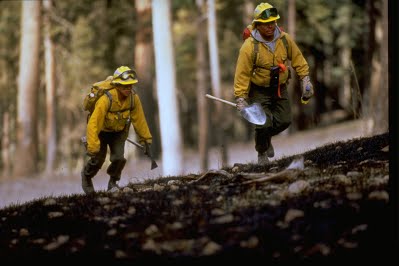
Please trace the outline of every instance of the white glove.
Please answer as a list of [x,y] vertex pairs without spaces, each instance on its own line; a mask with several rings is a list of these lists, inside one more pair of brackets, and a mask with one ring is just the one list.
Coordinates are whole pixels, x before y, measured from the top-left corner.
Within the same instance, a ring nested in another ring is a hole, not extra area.
[[309,76],[306,76],[301,80],[302,90],[301,102],[305,104],[308,103],[309,99],[313,96],[314,92],[312,82],[311,84]]
[[239,97],[236,101],[237,105],[237,110],[240,111],[246,107],[247,105],[248,107],[248,104],[245,99],[240,97],[240,99]]

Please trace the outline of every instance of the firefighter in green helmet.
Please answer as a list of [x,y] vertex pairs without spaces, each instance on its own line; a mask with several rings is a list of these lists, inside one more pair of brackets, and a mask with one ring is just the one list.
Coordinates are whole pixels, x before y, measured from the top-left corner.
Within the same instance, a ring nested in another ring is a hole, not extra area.
[[302,103],[307,103],[314,93],[312,84],[309,77],[309,67],[299,48],[290,35],[282,31],[277,25],[277,21],[280,17],[276,8],[268,3],[261,3],[254,9],[254,17],[251,25],[244,32],[244,37],[249,36],[245,40],[240,49],[236,65],[234,81],[234,94],[237,104],[237,109],[240,110],[249,104],[257,102],[261,104],[267,116],[265,125],[255,125],[255,149],[258,153],[258,164],[269,164],[269,158],[274,157],[274,149],[270,139],[289,127],[291,123],[291,110],[287,88],[287,83],[289,76],[288,60],[291,60],[291,65],[300,79],[302,91]]

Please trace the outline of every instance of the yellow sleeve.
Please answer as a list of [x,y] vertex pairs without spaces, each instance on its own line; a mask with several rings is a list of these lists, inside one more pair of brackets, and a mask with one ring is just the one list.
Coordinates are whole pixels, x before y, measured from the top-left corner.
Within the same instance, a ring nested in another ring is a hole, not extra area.
[[305,76],[309,76],[309,67],[307,62],[295,41],[293,41],[291,37],[287,34],[286,33],[286,38],[289,46],[291,50],[291,58],[289,58],[291,61],[291,65],[294,69],[297,74],[300,78],[301,79]]
[[248,98],[250,80],[251,80],[253,64],[253,43],[249,37],[244,42],[240,49],[239,54],[236,65],[234,80],[234,95],[237,99],[239,97]]
[[103,127],[106,114],[107,114],[110,102],[107,96],[103,95],[97,101],[93,112],[89,119],[87,126],[86,132],[87,144],[87,151],[90,153],[95,154],[99,152],[100,148],[100,141],[98,136]]
[[131,119],[133,127],[135,131],[138,136],[138,139],[141,144],[147,143],[151,144],[152,142],[152,136],[149,129],[145,116],[139,96],[136,93],[134,96],[134,107],[132,112],[131,113]]

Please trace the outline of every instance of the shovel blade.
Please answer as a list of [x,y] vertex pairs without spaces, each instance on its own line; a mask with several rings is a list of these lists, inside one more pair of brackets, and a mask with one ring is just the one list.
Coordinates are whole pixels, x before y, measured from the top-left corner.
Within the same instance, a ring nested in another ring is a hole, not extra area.
[[152,170],[158,167],[157,162],[156,164],[155,160],[152,160],[151,165],[151,170]]
[[250,105],[249,105],[241,110],[240,112],[243,117],[248,121],[251,123],[258,125],[264,125],[266,122],[266,115],[262,107],[259,103],[254,103]]

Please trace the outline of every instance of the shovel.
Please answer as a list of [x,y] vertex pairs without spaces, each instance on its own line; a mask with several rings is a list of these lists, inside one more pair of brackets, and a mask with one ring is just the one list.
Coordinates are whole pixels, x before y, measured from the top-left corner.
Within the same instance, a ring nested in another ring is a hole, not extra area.
[[[157,163],[155,161],[152,157],[151,153],[148,153],[147,155],[151,160],[151,170],[153,170],[153,169],[158,167]],[[142,149],[143,151],[144,149],[143,145],[140,144],[132,140],[131,141],[128,137],[127,141]]]
[[[266,122],[266,115],[262,107],[259,103],[254,103],[252,104],[247,106],[243,108],[240,112],[242,116],[243,117],[248,121],[251,123],[258,125],[264,125]],[[216,97],[208,94],[206,94],[206,97],[211,99],[225,103],[235,107],[237,107],[237,104]]]

